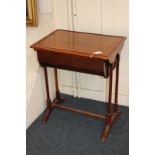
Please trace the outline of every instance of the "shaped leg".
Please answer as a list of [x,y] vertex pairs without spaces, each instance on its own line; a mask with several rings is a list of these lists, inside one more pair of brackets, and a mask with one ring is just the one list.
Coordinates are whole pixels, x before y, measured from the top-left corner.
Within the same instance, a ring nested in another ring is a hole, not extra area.
[[48,67],[44,67],[44,73],[45,79],[46,93],[47,97],[46,101],[46,105],[47,105],[45,113],[43,118],[43,122],[46,122],[48,119],[52,109],[51,108],[51,101],[49,93],[48,77],[47,68]]
[[108,117],[107,115],[106,125],[101,137],[101,142],[104,142],[106,139],[108,135],[112,125],[119,116],[120,116],[121,112],[116,112],[118,113],[114,113]]
[[116,65],[116,76],[115,91],[115,101],[113,111],[112,113],[111,105],[112,89],[112,76],[113,72],[112,69],[113,71],[112,67],[110,67],[110,71],[109,84],[109,97],[107,111],[107,116],[105,129],[102,134],[101,138],[101,142],[105,141],[109,133],[110,129],[112,125],[119,116],[120,116],[121,112],[118,111],[118,89],[119,73],[119,60],[120,58],[118,54],[115,61]]
[[106,125],[101,137],[101,142],[105,141],[105,140],[107,137],[110,130],[111,125],[112,111],[111,105],[112,107],[111,103],[112,93],[112,85],[113,73],[113,69],[111,64],[109,67],[110,71],[109,82],[109,96],[107,106],[107,110],[106,121]]
[[120,57],[121,56],[117,55],[116,60],[116,77],[115,90],[115,98],[114,109],[114,113],[117,113],[118,111],[118,88],[119,74],[119,63]]
[[58,69],[54,68],[55,82],[56,96],[56,100],[58,101],[57,104],[58,104],[65,101],[66,100],[60,97],[60,93],[58,85],[58,77],[57,70]]
[[58,86],[58,82],[57,69],[54,69],[55,80],[56,94],[56,100],[53,102],[51,102],[49,91],[48,77],[47,68],[48,67],[44,67],[45,82],[46,89],[47,99],[46,101],[47,105],[43,119],[43,122],[47,122],[49,117],[51,113],[54,108],[55,103],[56,104],[60,104],[60,103],[65,101],[65,99],[61,99],[60,96],[60,94]]

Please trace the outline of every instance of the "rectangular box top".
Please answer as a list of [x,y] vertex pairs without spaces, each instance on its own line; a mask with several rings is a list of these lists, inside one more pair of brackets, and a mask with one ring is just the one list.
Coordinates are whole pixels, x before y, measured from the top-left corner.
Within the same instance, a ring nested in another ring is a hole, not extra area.
[[45,52],[47,51],[56,52],[69,54],[83,56],[87,57],[96,58],[112,61],[113,61],[114,57],[120,52],[123,46],[126,37],[120,36],[115,36],[98,34],[79,32],[64,30],[56,30],[36,43],[31,46],[33,49]]

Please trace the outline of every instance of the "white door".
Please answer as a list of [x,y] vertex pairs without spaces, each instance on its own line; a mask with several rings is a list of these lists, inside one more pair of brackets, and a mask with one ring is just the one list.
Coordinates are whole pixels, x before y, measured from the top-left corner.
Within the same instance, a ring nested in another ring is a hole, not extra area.
[[[56,27],[58,28],[74,30],[78,31],[107,34],[118,35],[123,35],[128,37],[128,0],[71,0],[55,0],[55,5],[56,23]],[[105,97],[108,95],[105,93],[106,89],[106,81],[103,77],[87,74],[79,73],[73,74],[73,72],[59,70],[59,74],[60,88],[61,92],[81,97],[90,98],[97,100],[105,101]],[[120,71],[119,94],[119,103],[122,104],[128,105],[128,40],[127,40],[121,54]],[[115,74],[114,77],[115,80]]]
[[[74,14],[73,18],[74,22],[74,30],[82,32],[103,33],[102,32],[102,1],[100,0],[74,0],[73,3],[73,10]],[[77,75],[76,73],[78,85],[77,83],[78,91],[78,96],[81,97],[90,98],[100,100],[104,100],[105,98],[105,91],[104,93],[105,87],[105,80],[100,76],[93,75],[81,73],[78,73]]]

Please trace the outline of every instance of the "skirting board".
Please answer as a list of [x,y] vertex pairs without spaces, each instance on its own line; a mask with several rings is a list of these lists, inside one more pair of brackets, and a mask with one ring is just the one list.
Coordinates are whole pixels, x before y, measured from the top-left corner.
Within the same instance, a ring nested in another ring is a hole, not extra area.
[[[101,96],[101,93],[96,91],[81,89],[80,91],[80,95],[82,98],[86,98],[95,100],[100,101],[104,101],[104,96],[105,95]],[[129,96],[127,95],[118,94],[118,101],[119,105],[128,106],[129,106]],[[60,90],[60,92],[66,94],[73,95],[73,89],[74,88],[70,87],[59,86]],[[112,94],[112,98],[114,99],[114,94]]]

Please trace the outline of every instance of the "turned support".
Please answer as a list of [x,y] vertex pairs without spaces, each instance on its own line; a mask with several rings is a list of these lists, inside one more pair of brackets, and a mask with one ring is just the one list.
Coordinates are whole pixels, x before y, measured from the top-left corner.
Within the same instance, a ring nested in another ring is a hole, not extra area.
[[54,72],[55,80],[55,87],[56,99],[59,100],[60,98],[60,93],[58,85],[58,77],[57,68],[54,68]]
[[46,93],[47,97],[46,102],[47,105],[45,113],[43,118],[43,122],[46,122],[48,119],[50,115],[52,110],[54,107],[53,105],[56,104],[58,104],[65,101],[65,99],[60,99],[60,94],[58,86],[58,80],[57,69],[54,69],[55,83],[56,92],[55,90],[56,94],[56,100],[55,102],[51,102],[49,91],[48,75],[47,68],[48,67],[44,67],[45,84],[46,88]]
[[46,91],[47,99],[46,100],[47,108],[50,108],[51,106],[51,101],[50,97],[49,90],[48,78],[47,67],[44,67],[44,71],[45,81]]
[[115,99],[114,108],[114,112],[117,113],[118,111],[118,89],[119,75],[119,65],[120,57],[121,56],[117,55],[116,60],[116,76],[115,89]]
[[118,89],[119,73],[119,60],[120,58],[118,54],[115,61],[116,70],[116,74],[115,89],[115,96],[114,107],[112,110],[112,103],[111,105],[112,101],[111,103],[112,99],[112,88],[113,72],[113,66],[111,63],[109,66],[109,96],[107,106],[106,124],[106,125],[101,137],[101,142],[105,141],[109,133],[111,127],[115,120],[119,117],[120,113],[119,111],[118,113]]

